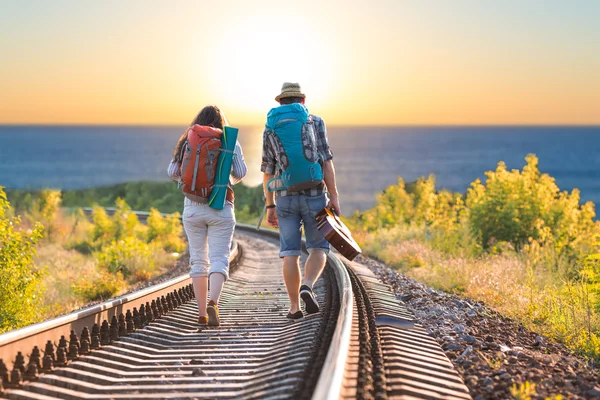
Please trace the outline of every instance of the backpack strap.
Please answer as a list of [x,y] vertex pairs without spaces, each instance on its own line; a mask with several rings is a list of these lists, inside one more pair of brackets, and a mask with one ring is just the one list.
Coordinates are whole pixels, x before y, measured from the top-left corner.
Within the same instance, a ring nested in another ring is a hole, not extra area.
[[200,155],[201,147],[201,146],[199,143],[196,151],[196,155],[194,168],[193,173],[193,177],[191,190],[194,191],[195,191],[197,175]]
[[183,144],[181,148],[178,161],[179,163],[179,178],[177,187],[178,189],[182,189],[185,185],[183,182],[183,175],[181,171],[183,170],[184,162],[184,156],[186,149],[190,142],[186,139]]
[[321,152],[319,150],[319,135],[317,131],[317,127],[314,119],[312,114],[310,114],[307,121],[310,120],[310,122],[313,126],[313,131],[315,135],[315,144],[316,148],[317,162],[322,166],[324,162]]
[[[283,184],[283,180],[279,175],[275,177],[268,180],[266,186],[268,191],[271,192],[286,190],[286,188]],[[277,184],[275,186],[271,185],[271,183]],[[275,183],[279,182],[279,184]]]

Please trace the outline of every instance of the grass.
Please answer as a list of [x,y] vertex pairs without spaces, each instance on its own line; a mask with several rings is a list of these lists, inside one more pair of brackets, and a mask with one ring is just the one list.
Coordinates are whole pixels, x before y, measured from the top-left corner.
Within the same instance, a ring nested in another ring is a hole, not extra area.
[[87,301],[73,291],[73,287],[79,285],[84,278],[93,283],[99,277],[95,262],[92,258],[73,250],[69,250],[57,243],[47,243],[38,247],[35,259],[35,265],[44,269],[42,285],[45,290],[43,297],[43,319],[51,318],[81,307]]
[[403,273],[434,288],[483,302],[502,314],[524,323],[528,328],[558,340],[580,354],[600,362],[600,315],[590,300],[594,295],[590,286],[576,280],[566,281],[558,270],[532,265],[527,253],[508,248],[496,254],[485,252],[473,257],[468,251],[451,254],[435,249],[432,243],[427,240],[426,227],[407,226],[405,230],[399,227],[368,233],[357,231],[355,237],[367,255],[374,257]]

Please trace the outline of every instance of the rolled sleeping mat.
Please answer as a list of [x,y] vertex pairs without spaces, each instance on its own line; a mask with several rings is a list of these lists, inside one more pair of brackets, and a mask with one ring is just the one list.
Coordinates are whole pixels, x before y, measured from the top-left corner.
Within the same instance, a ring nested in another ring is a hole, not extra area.
[[211,208],[219,210],[224,208],[229,181],[233,160],[233,153],[235,149],[238,133],[238,129],[226,126],[223,130],[222,142],[222,146],[225,151],[222,151],[218,159],[215,180],[215,185],[210,195],[208,204]]

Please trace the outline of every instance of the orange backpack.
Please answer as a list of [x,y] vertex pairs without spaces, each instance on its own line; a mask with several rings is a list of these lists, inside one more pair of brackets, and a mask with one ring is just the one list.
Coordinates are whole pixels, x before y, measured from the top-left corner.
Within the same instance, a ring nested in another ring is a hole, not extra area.
[[181,162],[181,178],[179,182],[179,187],[183,191],[184,195],[194,201],[201,202],[206,202],[209,197],[214,186],[217,164],[222,148],[222,130],[207,126],[195,125],[188,129],[187,136],[187,141],[183,147],[180,158]]

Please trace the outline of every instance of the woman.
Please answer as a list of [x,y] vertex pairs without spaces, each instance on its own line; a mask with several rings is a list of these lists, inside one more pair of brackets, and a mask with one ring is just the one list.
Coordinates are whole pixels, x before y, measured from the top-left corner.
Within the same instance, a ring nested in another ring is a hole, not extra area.
[[[198,308],[198,321],[199,325],[220,326],[218,306],[219,298],[224,284],[228,277],[230,249],[235,223],[235,217],[233,205],[234,196],[231,186],[241,181],[246,174],[247,170],[240,144],[236,142],[230,179],[230,185],[227,189],[227,200],[223,210],[216,210],[212,208],[205,202],[198,202],[186,197],[184,201],[183,224],[188,238],[190,258],[190,272]],[[201,131],[210,127],[221,130],[228,124],[225,116],[218,107],[213,105],[204,107],[192,122],[190,126],[180,138],[174,150],[173,157],[168,169],[168,175],[178,182],[181,178],[182,150],[185,144],[190,130]],[[208,307],[206,303],[209,282],[210,280],[210,296]]]

